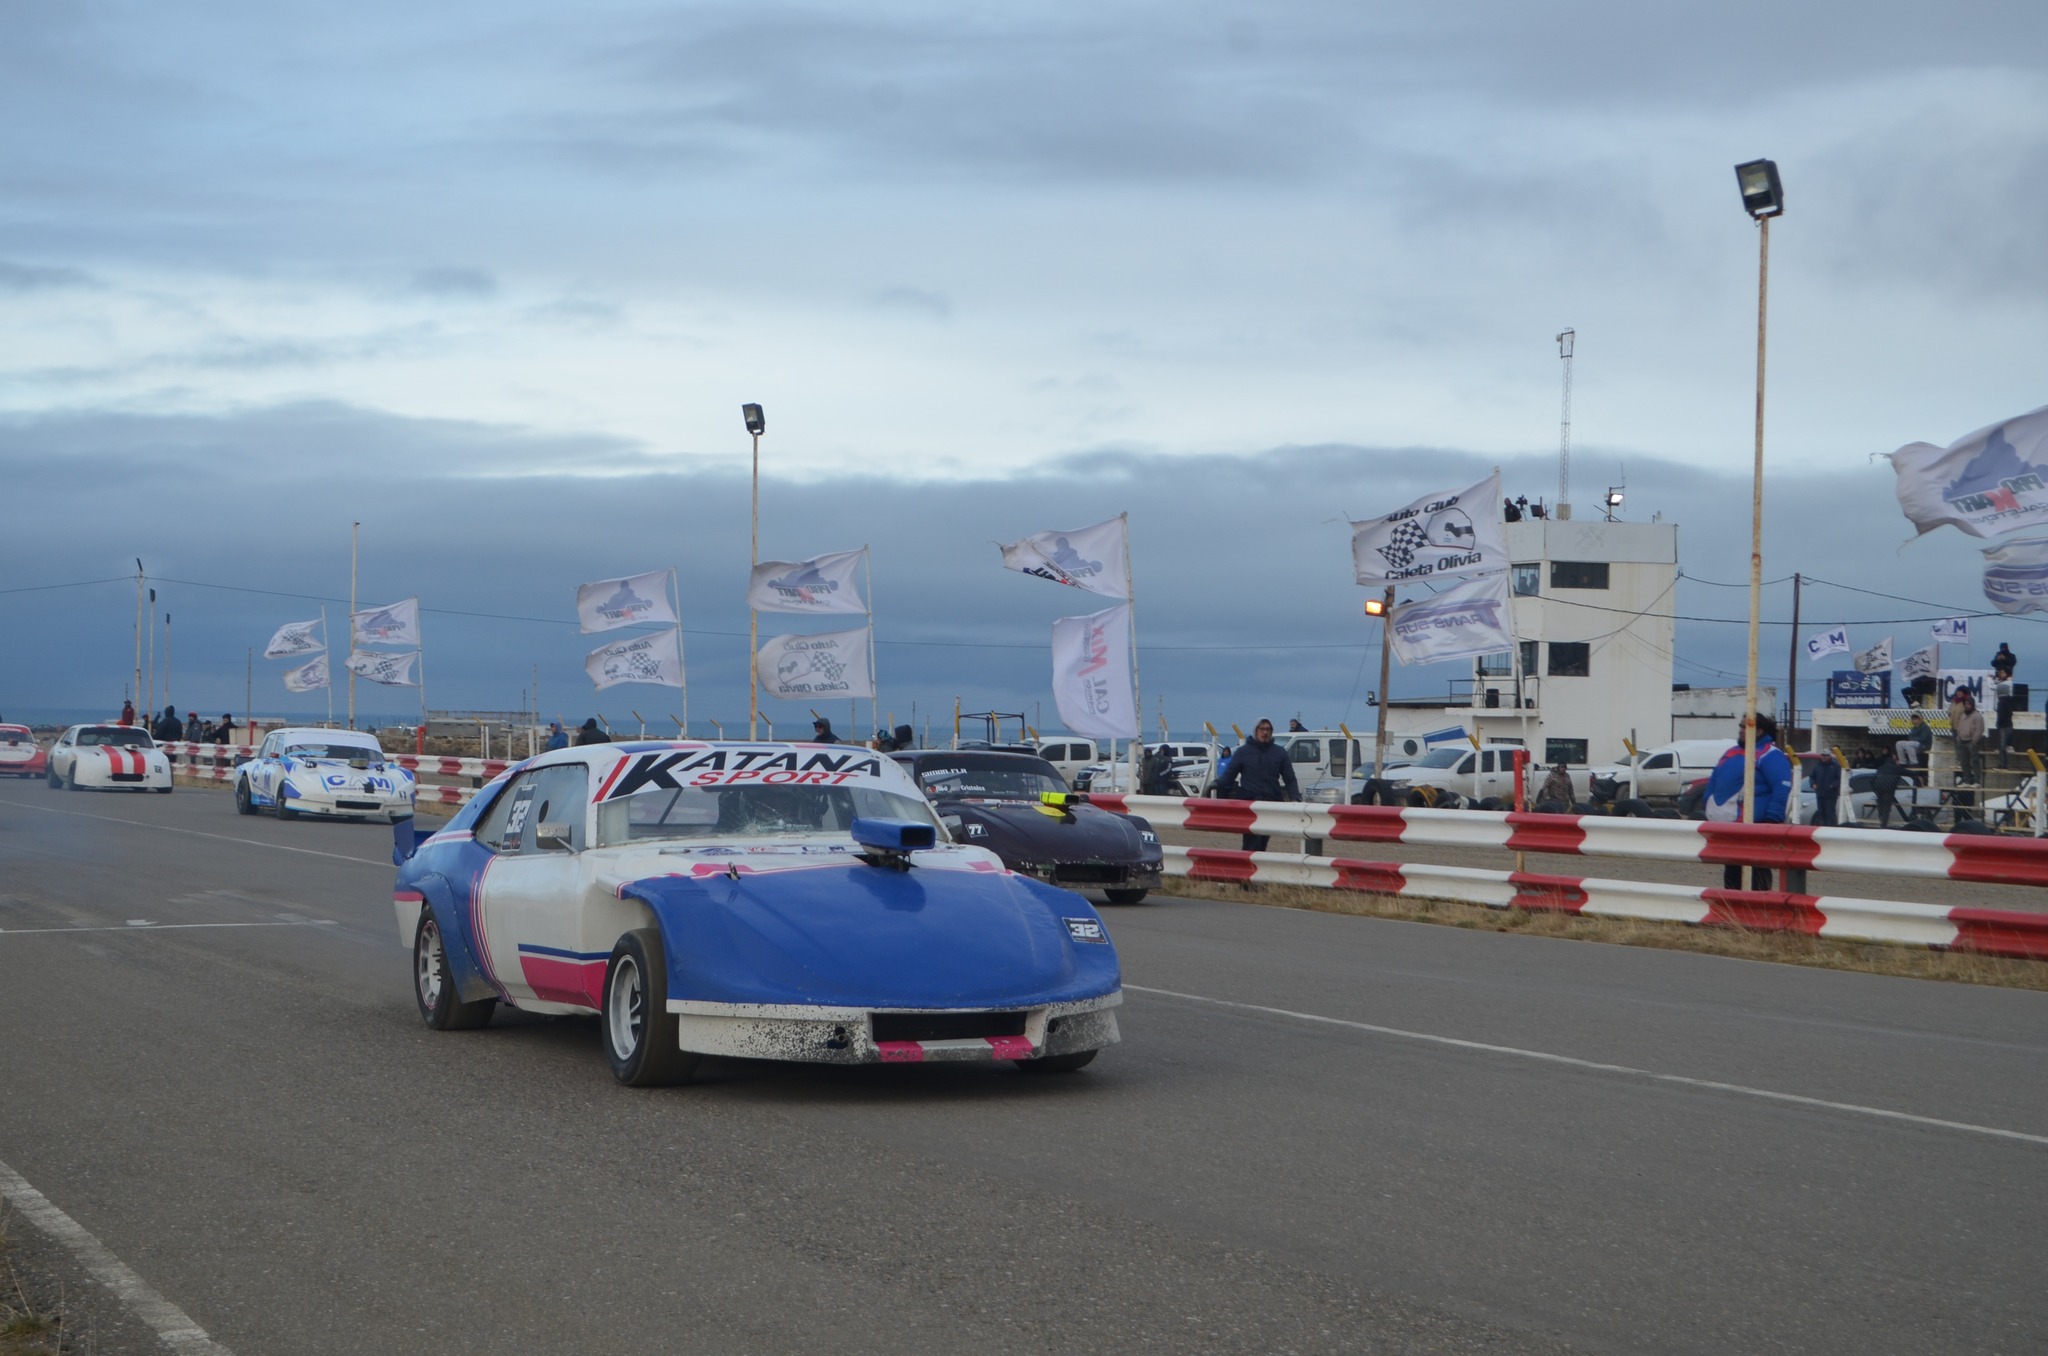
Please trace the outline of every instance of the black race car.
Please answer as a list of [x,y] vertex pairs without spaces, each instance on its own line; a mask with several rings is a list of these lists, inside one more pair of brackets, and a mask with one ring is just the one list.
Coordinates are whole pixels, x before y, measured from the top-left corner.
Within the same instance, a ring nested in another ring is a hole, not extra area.
[[1156,834],[1146,820],[1082,803],[1068,803],[1068,788],[1055,767],[1037,755],[966,749],[906,751],[893,756],[909,770],[957,842],[990,849],[1013,871],[1068,889],[1103,891],[1109,904],[1135,904],[1160,883],[1162,854]]

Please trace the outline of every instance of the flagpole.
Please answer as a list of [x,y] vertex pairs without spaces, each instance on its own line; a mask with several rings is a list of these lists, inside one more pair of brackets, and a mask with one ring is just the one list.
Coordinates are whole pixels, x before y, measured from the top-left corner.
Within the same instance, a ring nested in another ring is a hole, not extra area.
[[679,675],[682,679],[683,728],[681,732],[682,737],[687,738],[688,712],[687,708],[688,700],[687,676],[682,628],[680,622],[680,591],[677,567],[671,566],[669,572],[669,584],[672,596],[672,613],[677,618],[675,631],[678,655]]
[[324,604],[321,605],[321,618],[323,645],[323,655],[330,658],[330,670],[326,685],[327,725],[332,728],[333,720],[333,687],[331,669],[331,639]]
[[424,635],[422,610],[415,595],[413,599],[415,605],[414,612],[417,643],[416,653],[417,673],[419,685],[421,718],[421,738],[423,738],[427,724],[427,704],[424,681]]
[[155,713],[154,706],[156,671],[154,659],[154,643],[156,628],[155,615],[156,591],[149,588],[147,625],[148,643],[147,656],[148,694],[144,709],[145,726],[153,730]]
[[[1142,711],[1141,687],[1135,620],[1135,587],[1132,571],[1128,524],[1128,511],[1119,515],[1121,522],[1127,591],[1128,627],[1131,657],[1131,672],[1134,714]],[[1142,721],[1132,741],[1129,753],[1131,761],[1130,792],[1135,795],[1138,791],[1139,761],[1137,749],[1142,737]]]
[[1785,748],[1793,748],[1796,733],[1797,695],[1797,672],[1799,641],[1801,589],[1801,575],[1796,571],[1793,577],[1794,588],[1791,633],[1788,660],[1788,693],[1787,710],[1788,716],[1785,733]]
[[145,578],[141,560],[137,557],[137,609],[135,631],[135,684],[131,701],[139,701],[142,696],[142,637],[145,612],[144,597]]
[[[758,711],[758,611],[750,601],[750,642],[748,658],[750,692],[749,741],[757,739]],[[752,433],[752,482],[750,544],[750,594],[752,569],[759,565],[758,536],[759,477],[759,433]]]
[[[867,588],[866,595],[868,634],[868,649],[871,705],[871,723],[875,729],[880,730],[879,717],[877,668],[875,651],[874,616],[874,596],[872,582],[871,546],[864,543],[863,552]],[[855,719],[857,725],[857,705]]]
[[[352,663],[355,647],[354,616],[357,610],[357,565],[360,522],[354,522],[352,526],[351,555],[350,600],[349,624],[350,628],[349,662],[344,665],[348,671],[348,728],[354,730],[356,722],[355,701],[355,673]],[[331,656],[331,644],[328,650]]]
[[170,685],[171,659],[171,614],[165,612],[165,631],[166,653],[164,669],[164,694],[167,706],[172,704]]

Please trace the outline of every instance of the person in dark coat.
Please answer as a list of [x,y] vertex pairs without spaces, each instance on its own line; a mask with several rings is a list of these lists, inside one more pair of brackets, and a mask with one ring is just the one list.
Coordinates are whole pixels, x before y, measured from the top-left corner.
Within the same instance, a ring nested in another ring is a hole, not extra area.
[[829,719],[822,717],[817,717],[813,723],[813,736],[811,742],[823,744],[836,744],[841,742],[832,729]]
[[574,742],[576,746],[603,744],[611,742],[609,736],[600,729],[596,717],[587,719],[579,729]]
[[916,747],[915,732],[910,724],[898,724],[894,729],[892,741],[895,749],[900,750],[910,750]]
[[[1900,809],[1896,800],[1896,792],[1904,779],[1904,773],[1896,757],[1887,754],[1877,767],[1872,777],[1871,786],[1875,796],[1875,807],[1877,815],[1877,828],[1886,828],[1892,811]],[[1902,822],[1907,818],[1905,812],[1901,811]]]
[[[1263,801],[1300,801],[1301,795],[1288,750],[1274,743],[1274,726],[1268,718],[1257,721],[1252,737],[1233,754],[1218,781],[1216,793],[1217,798]],[[1270,835],[1246,833],[1241,841],[1245,851],[1267,851]]]
[[205,741],[206,727],[204,723],[195,711],[189,711],[184,726],[184,737],[186,741],[196,743]]
[[174,705],[167,705],[154,724],[152,734],[158,741],[179,742],[183,739],[183,723],[178,716]]
[[1148,751],[1141,765],[1140,794],[1162,796],[1171,794],[1173,757],[1170,748],[1162,743]]
[[1812,822],[1815,827],[1838,826],[1838,805],[1842,770],[1830,754],[1822,753],[1812,766],[1809,779],[1816,798],[1815,814]]
[[120,717],[118,723],[125,726],[132,726],[136,724],[136,712],[132,700],[124,699]]

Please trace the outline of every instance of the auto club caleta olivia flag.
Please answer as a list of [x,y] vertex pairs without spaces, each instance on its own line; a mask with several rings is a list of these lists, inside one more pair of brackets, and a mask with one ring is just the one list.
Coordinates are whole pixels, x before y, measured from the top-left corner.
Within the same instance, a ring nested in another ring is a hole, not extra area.
[[1406,583],[1468,577],[1506,570],[1509,564],[1502,510],[1501,480],[1498,471],[1470,487],[1431,493],[1381,517],[1351,523],[1355,582],[1367,586],[1391,586]]
[[326,648],[323,638],[324,618],[299,622],[289,622],[278,628],[266,645],[262,656],[267,659],[288,658],[318,652]]
[[283,684],[289,692],[300,693],[331,688],[329,656],[322,652],[306,664],[287,670],[283,675]]
[[1128,564],[1128,515],[1120,516],[1082,529],[1045,531],[999,546],[1005,568],[1115,598],[1128,599],[1132,596]]
[[582,584],[577,589],[577,610],[582,634],[592,634],[643,623],[679,625],[677,610],[669,602],[669,590],[674,574],[673,569]]
[[598,692],[628,682],[686,688],[679,626],[620,640],[595,649],[586,656],[585,669]]
[[870,611],[858,585],[857,573],[868,555],[864,548],[828,554],[801,561],[762,561],[752,569],[747,597],[749,606],[757,611],[829,614],[864,614]]
[[780,635],[769,638],[757,655],[758,678],[766,694],[784,700],[801,701],[836,698],[872,698],[873,690],[869,660],[869,631],[864,628],[824,633]]

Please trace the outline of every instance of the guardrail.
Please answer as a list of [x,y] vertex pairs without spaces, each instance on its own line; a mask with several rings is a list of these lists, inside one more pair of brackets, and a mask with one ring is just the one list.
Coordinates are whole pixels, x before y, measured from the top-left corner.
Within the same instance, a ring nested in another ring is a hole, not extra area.
[[1377,842],[1432,846],[1490,848],[1560,854],[1876,874],[2028,886],[2048,886],[2048,841],[1969,834],[1940,835],[1894,830],[1786,825],[1748,825],[1693,821],[1489,811],[1265,802],[1090,794],[1090,803],[1140,814],[1159,826],[1234,834],[1297,835],[1337,842]]

